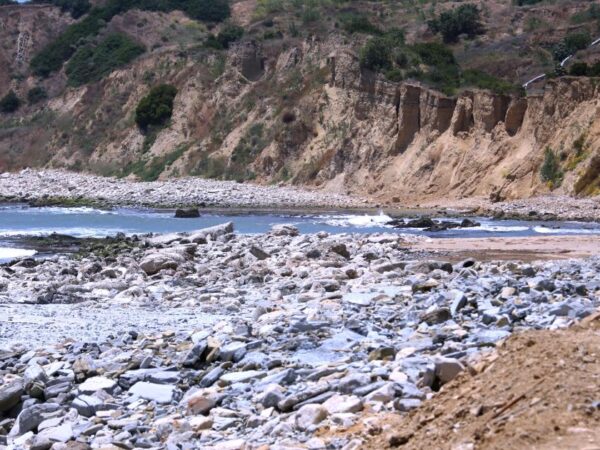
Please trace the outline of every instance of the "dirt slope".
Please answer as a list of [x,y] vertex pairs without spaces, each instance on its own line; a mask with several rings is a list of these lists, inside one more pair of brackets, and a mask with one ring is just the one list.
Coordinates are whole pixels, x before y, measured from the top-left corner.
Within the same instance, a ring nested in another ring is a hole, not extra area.
[[[390,448],[417,449],[537,449],[590,450],[600,448],[600,315],[596,314],[580,325],[568,330],[528,332],[511,337],[493,354],[471,369],[472,374],[465,373],[447,385],[420,408],[405,416],[398,415],[380,416],[377,421],[382,432],[371,438],[363,448],[367,450]],[[350,431],[358,434],[366,432],[360,427]]]

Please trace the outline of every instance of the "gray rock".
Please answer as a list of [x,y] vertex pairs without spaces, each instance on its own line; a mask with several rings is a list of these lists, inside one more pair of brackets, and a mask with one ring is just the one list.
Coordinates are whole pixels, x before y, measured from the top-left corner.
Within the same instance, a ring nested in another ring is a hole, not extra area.
[[81,395],[74,399],[71,406],[78,411],[79,414],[85,417],[91,417],[95,415],[99,408],[103,403],[100,399],[94,396],[85,395]]
[[308,430],[313,428],[324,420],[328,415],[327,409],[323,406],[318,404],[307,404],[298,410],[295,416],[295,423],[298,429],[303,430]]
[[89,395],[101,390],[111,394],[117,385],[117,382],[105,377],[98,376],[96,377],[88,378],[85,382],[78,386],[79,393]]
[[0,386],[0,413],[8,411],[19,403],[24,392],[24,387],[22,381],[16,380],[11,383],[7,383]]
[[463,364],[459,361],[455,359],[447,358],[435,358],[435,375],[442,385],[447,383],[454,379],[456,376],[464,370]]
[[47,418],[47,414],[55,412],[62,408],[57,403],[43,403],[24,408],[18,416],[12,429],[9,434],[9,436],[19,436],[32,430],[34,430]]

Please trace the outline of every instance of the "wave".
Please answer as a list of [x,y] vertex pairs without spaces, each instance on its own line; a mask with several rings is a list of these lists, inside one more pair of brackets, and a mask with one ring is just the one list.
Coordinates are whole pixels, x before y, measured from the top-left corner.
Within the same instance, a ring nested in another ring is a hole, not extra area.
[[537,226],[532,229],[537,233],[546,234],[600,234],[600,229],[591,229],[559,228],[552,228],[541,226]]
[[494,232],[501,233],[518,232],[522,232],[530,230],[530,227],[526,226],[511,226],[489,225],[482,225],[477,227],[467,228],[461,230],[470,231],[468,230],[477,231]]
[[5,247],[0,247],[0,260],[9,260],[17,258],[28,257],[35,255],[38,251],[33,250]]
[[0,229],[0,238],[23,237],[43,237],[55,234],[65,235],[75,237],[83,237],[96,238],[100,237],[113,236],[120,232],[127,234],[133,234],[134,231],[118,228],[104,228],[82,227],[70,227],[68,228],[55,228],[51,229],[45,228],[39,228],[24,230],[12,230]]
[[331,226],[346,227],[368,228],[369,227],[384,227],[393,219],[389,216],[383,213],[376,215],[339,215],[317,216],[314,220]]

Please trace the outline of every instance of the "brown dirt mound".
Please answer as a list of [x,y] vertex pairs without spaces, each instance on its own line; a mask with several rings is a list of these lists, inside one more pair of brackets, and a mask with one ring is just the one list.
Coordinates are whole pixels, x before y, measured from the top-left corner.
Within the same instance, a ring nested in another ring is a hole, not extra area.
[[[375,428],[375,434],[360,449],[400,448],[405,449],[449,449],[456,450],[479,449],[600,449],[600,312],[572,329],[557,331],[531,331],[511,337],[493,354],[446,386],[422,407],[405,416],[394,414],[378,417],[378,427],[369,426],[371,434]],[[350,430],[364,435],[368,430]]]

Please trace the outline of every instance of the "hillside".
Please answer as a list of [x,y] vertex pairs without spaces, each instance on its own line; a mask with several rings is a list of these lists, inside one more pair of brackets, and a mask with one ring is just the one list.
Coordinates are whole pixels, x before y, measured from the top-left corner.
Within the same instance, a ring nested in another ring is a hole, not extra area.
[[[282,182],[367,195],[382,201],[410,203],[440,197],[491,196],[495,199],[526,197],[549,191],[578,195],[598,195],[600,187],[600,167],[597,66],[598,48],[588,47],[599,34],[600,11],[590,1],[509,1],[463,2],[419,1],[384,2],[307,0],[241,0],[227,4],[222,0],[184,1],[137,0],[96,2],[79,11],[82,1],[0,6],[0,98],[8,99],[0,113],[0,171],[32,167],[62,167],[108,175],[153,179],[189,175],[266,183]],[[174,85],[173,97],[163,90],[145,100],[147,113],[143,122],[137,105],[159,85]],[[550,76],[522,90],[520,85],[545,72]],[[571,52],[578,52],[562,68],[557,65]]]

